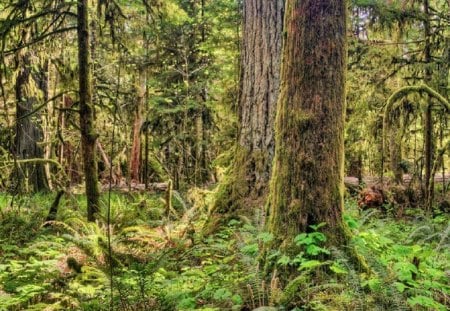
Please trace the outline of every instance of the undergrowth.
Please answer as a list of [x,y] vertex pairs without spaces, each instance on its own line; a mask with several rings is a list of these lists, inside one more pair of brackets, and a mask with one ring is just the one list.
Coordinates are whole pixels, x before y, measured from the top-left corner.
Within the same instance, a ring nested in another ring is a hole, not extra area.
[[[271,250],[266,254],[273,263],[274,269],[268,277],[260,266],[261,254],[273,238],[268,232],[263,232],[255,222],[246,218],[232,220],[207,237],[201,234],[212,194],[205,190],[196,190],[173,201],[176,213],[168,220],[164,213],[165,206],[164,197],[156,194],[112,194],[112,263],[114,267],[113,305],[115,310],[251,310],[264,306],[272,306],[282,310],[447,310],[450,306],[449,264],[450,260],[449,215],[440,215],[430,219],[413,210],[401,220],[374,210],[359,211],[354,201],[348,201],[345,219],[354,236],[352,246],[368,263],[373,273],[362,273],[348,257],[345,249],[325,247],[327,238],[321,231],[322,225],[311,227],[310,232],[298,235],[295,240],[299,253],[287,255],[278,250]],[[101,219],[96,223],[86,223],[83,207],[84,203],[81,196],[66,195],[61,202],[56,221],[44,223],[53,195],[37,195],[30,197],[14,198],[0,194],[0,310],[108,310],[110,305],[109,263],[105,222]],[[279,281],[276,272],[284,269],[292,271],[295,276],[283,282]]]

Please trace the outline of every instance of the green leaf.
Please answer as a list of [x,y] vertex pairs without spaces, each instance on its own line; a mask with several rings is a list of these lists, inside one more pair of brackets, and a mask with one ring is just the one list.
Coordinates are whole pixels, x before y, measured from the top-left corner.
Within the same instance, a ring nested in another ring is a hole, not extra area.
[[347,224],[350,229],[356,229],[358,228],[358,224],[356,220],[350,216],[348,215],[344,215],[344,220]]
[[242,253],[253,256],[257,254],[259,250],[258,244],[257,243],[253,243],[245,246],[241,248]]
[[348,274],[348,271],[338,263],[336,262],[332,262],[334,263],[330,266],[330,270],[337,274]]
[[326,237],[323,233],[319,232],[314,232],[309,234],[310,237],[317,242],[318,241],[324,242],[326,241]]
[[362,286],[367,286],[373,291],[380,291],[381,289],[382,282],[381,281],[378,277],[373,277],[375,278],[371,278],[366,281],[362,283]]
[[294,243],[299,246],[302,245],[309,245],[313,243],[313,239],[307,234],[306,233],[302,233],[298,235],[294,238]]
[[411,247],[406,246],[402,245],[394,245],[393,248],[392,248],[396,255],[398,256],[405,257],[411,254],[412,252],[412,251]]
[[243,301],[240,295],[233,295],[231,298],[232,302],[236,305],[242,305],[243,303]]
[[189,297],[181,300],[178,304],[178,308],[181,309],[195,309],[196,305],[197,305],[196,302],[195,298],[191,297]]
[[233,227],[231,226],[236,226],[240,225],[240,221],[239,221],[235,219],[231,219],[228,223],[228,226]]
[[319,266],[323,265],[324,263],[318,260],[308,260],[310,261],[306,261],[302,262],[298,270],[311,269],[312,269]]
[[409,262],[398,262],[396,263],[395,263],[393,268],[397,274],[399,280],[404,281],[411,281],[413,273],[417,273],[418,272],[417,267],[413,264]]
[[394,284],[399,292],[401,293],[405,292],[404,291],[407,287],[406,285],[400,282],[395,282]]
[[309,256],[310,255],[316,256],[322,253],[325,254],[330,254],[330,252],[326,249],[318,246],[314,244],[313,244],[306,246],[306,252]]
[[268,232],[260,232],[262,233],[258,234],[257,238],[263,242],[263,243],[267,243],[273,240],[274,237],[273,234],[272,234]]
[[223,288],[220,288],[214,293],[213,298],[216,300],[224,300],[228,299],[232,297],[232,293],[227,289]]
[[277,261],[277,265],[278,264],[282,266],[285,266],[291,263],[291,260],[289,256],[285,255],[284,255]]
[[439,310],[446,311],[447,309],[445,306],[437,302],[433,299],[429,297],[421,295],[417,295],[417,296],[412,297],[407,300],[410,305],[414,306],[418,305],[427,308],[431,308],[434,310]]
[[321,228],[327,225],[325,222],[321,222],[323,223],[319,223],[318,225],[310,225],[309,227],[315,231],[316,231]]

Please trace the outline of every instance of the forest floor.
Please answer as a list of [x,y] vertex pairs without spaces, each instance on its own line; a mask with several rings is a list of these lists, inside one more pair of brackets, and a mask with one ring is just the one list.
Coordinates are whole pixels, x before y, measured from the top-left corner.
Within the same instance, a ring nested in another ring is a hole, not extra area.
[[[401,219],[395,217],[395,206],[386,206],[384,211],[373,209],[362,211],[358,209],[355,198],[347,198],[345,220],[354,234],[352,244],[373,270],[370,274],[354,267],[341,249],[328,249],[323,245],[319,228],[299,238],[306,250],[294,257],[272,253],[277,259],[278,269],[297,269],[300,276],[281,289],[275,275],[270,282],[264,282],[258,263],[260,251],[271,238],[270,234],[260,229],[258,217],[231,220],[213,234],[204,235],[202,229],[215,191],[195,189],[173,200],[174,210],[169,220],[164,216],[165,206],[163,195],[144,193],[113,193],[111,200],[113,281],[115,310],[252,310],[262,306],[280,305],[288,296],[292,310],[448,310],[450,306],[450,218],[448,214],[436,215],[432,218],[425,217],[421,209],[407,209]],[[105,219],[92,223],[85,222],[84,199],[82,195],[65,195],[60,204],[57,220],[46,224],[45,220],[55,194],[15,197],[3,193],[0,197],[0,310],[108,310],[110,302],[110,274]],[[102,211],[105,216],[106,203]],[[106,194],[102,202],[107,202]]]

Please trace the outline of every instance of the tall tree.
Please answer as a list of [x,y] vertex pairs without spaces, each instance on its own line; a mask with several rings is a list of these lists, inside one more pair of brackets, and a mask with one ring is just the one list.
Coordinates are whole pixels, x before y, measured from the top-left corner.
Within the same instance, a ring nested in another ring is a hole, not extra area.
[[[432,207],[427,203],[433,200],[434,189],[430,188],[431,180],[435,176],[432,176],[432,170],[434,155],[433,128],[432,108],[432,104],[429,102],[425,111],[424,116],[425,137],[424,138],[424,159],[425,173],[425,194],[426,210],[430,213]],[[430,11],[429,0],[423,0],[423,7],[424,17],[423,21],[425,45],[424,48],[424,61],[425,65],[424,76],[424,82],[429,85],[432,85],[432,77],[433,71],[429,65],[432,59],[431,48],[431,34]]]
[[325,222],[329,243],[337,244],[346,240],[342,219],[343,199],[343,138],[345,95],[346,41],[346,0],[306,0],[302,1],[288,0],[285,21],[285,37],[281,75],[281,88],[278,102],[275,129],[275,156],[269,195],[269,219],[268,228],[275,238],[274,243],[288,252],[292,251],[293,239],[297,234],[309,230],[308,226]]
[[[48,183],[44,165],[41,161],[44,155],[43,149],[40,144],[43,139],[40,114],[34,110],[40,99],[46,102],[45,94],[39,94],[39,90],[43,81],[41,74],[43,70],[39,64],[39,58],[30,49],[24,49],[19,49],[15,54],[15,60],[17,65],[18,71],[14,86],[16,101],[16,132],[14,144],[15,154],[18,160],[31,160],[31,162],[18,165],[14,172],[14,177],[18,179],[18,191],[29,191],[34,192],[48,190]],[[20,33],[20,45],[25,44],[32,39],[32,28],[37,26],[34,22],[29,25],[25,25]],[[31,4],[27,2],[18,10],[19,18],[24,20],[29,17],[29,13],[32,9]]]
[[[40,117],[39,113],[33,111],[38,101],[37,87],[38,79],[38,72],[33,72],[33,68],[37,68],[36,59],[38,58],[29,51],[20,50],[16,56],[19,69],[15,85],[16,107],[16,132],[14,148],[18,159],[37,161],[36,162],[24,163],[24,166],[19,164],[14,173],[19,182],[19,191],[27,190],[34,192],[48,190],[48,183],[44,166],[39,160],[43,158],[44,154],[43,149],[39,144],[43,139],[43,132],[39,121]],[[27,33],[26,29],[23,33]]]
[[256,206],[263,203],[267,192],[274,152],[274,124],[276,104],[278,98],[280,81],[280,64],[284,10],[284,1],[280,0],[261,1],[257,0],[245,0],[243,8],[243,33],[241,59],[240,93],[238,107],[239,129],[234,161],[229,182],[216,203],[219,212],[231,212],[238,208]]
[[88,0],[78,0],[77,11],[78,58],[79,72],[79,108],[80,120],[81,140],[83,155],[83,160],[85,179],[85,183],[87,202],[87,217],[90,222],[95,220],[95,214],[99,212],[99,194],[98,177],[96,155],[96,143],[97,137],[94,126],[94,109],[92,101],[91,78],[90,62],[89,35],[88,10]]

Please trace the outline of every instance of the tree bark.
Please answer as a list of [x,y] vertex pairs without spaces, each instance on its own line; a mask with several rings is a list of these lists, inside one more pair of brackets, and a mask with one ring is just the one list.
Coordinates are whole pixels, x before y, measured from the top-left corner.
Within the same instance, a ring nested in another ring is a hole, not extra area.
[[139,68],[138,77],[135,88],[136,88],[136,101],[134,109],[134,115],[133,132],[132,136],[133,140],[131,151],[130,170],[130,180],[133,182],[139,182],[140,173],[141,153],[141,136],[142,116],[144,108],[145,102],[146,83],[145,76],[145,68]]
[[[208,168],[206,156],[207,136],[207,128],[205,121],[208,112],[206,105],[208,98],[208,93],[206,77],[202,77],[204,81],[200,82],[202,84],[198,98],[199,106],[195,114],[195,129],[196,133],[195,146],[195,178],[194,185],[203,185],[208,179]],[[201,17],[200,30],[200,46],[206,43],[205,15],[205,0],[201,0],[200,5],[200,13]],[[205,65],[209,62],[207,55],[201,55],[198,60],[200,66]]]
[[280,64],[284,10],[284,1],[280,0],[261,1],[257,0],[245,0],[243,8],[243,36],[241,58],[240,95],[239,93],[238,113],[239,129],[234,161],[229,182],[216,203],[219,213],[232,212],[243,207],[250,208],[260,205],[265,201],[274,153],[274,127],[276,103],[278,98],[280,78]]
[[289,253],[293,250],[293,238],[300,233],[310,230],[309,226],[325,222],[324,231],[327,235],[329,244],[338,245],[347,240],[342,219],[343,201],[343,183],[345,88],[346,48],[346,6],[344,0],[307,0],[301,1],[287,0],[285,28],[286,35],[283,50],[280,97],[278,101],[275,128],[275,156],[268,203],[269,213],[268,229],[275,236],[274,247],[280,247]]
[[[15,148],[15,154],[18,159],[42,159],[44,156],[43,148],[38,144],[43,141],[43,131],[40,122],[40,116],[38,112],[32,112],[38,100],[38,95],[33,91],[38,89],[37,81],[33,78],[33,71],[36,63],[32,61],[35,57],[29,52],[19,51],[18,56],[19,71],[15,85],[15,94],[17,102],[16,107],[16,125]],[[29,163],[15,169],[14,175],[18,180],[18,188],[19,192],[35,192],[44,191],[49,189],[47,177],[45,171],[45,165],[41,163]]]
[[394,180],[395,183],[400,184],[403,182],[403,171],[401,167],[402,153],[402,141],[401,130],[394,131],[390,130],[389,144],[390,160],[390,168],[393,174]]
[[94,109],[92,101],[92,91],[90,61],[88,11],[88,0],[78,0],[77,11],[77,19],[78,51],[79,73],[79,100],[81,141],[85,180],[85,184],[87,201],[87,217],[88,221],[95,221],[96,215],[99,211],[99,193],[96,148],[97,135],[94,126]]
[[[430,96],[428,96],[428,104],[424,116],[424,123],[425,133],[424,138],[425,152],[424,156],[425,176],[425,200],[427,212],[431,212],[431,204],[429,207],[428,202],[433,202],[434,190],[430,188],[430,184],[432,177],[432,168],[434,156],[433,130],[432,105]],[[432,78],[432,71],[428,64],[431,62],[431,29],[429,13],[429,0],[423,0],[424,20],[424,34],[425,40],[424,57],[425,67],[424,80],[427,85],[431,86]]]

